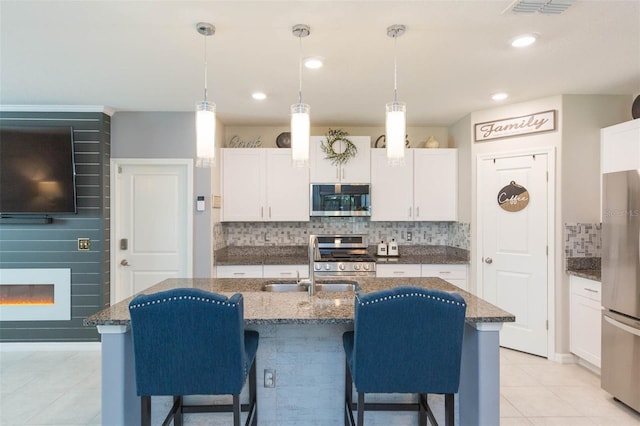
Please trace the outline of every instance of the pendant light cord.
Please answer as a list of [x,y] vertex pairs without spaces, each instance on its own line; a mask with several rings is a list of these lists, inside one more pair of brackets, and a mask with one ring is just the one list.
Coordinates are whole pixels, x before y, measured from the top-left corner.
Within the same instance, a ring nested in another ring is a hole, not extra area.
[[299,40],[299,103],[302,104],[302,38],[300,35]]
[[206,104],[207,100],[207,69],[208,65],[207,60],[207,40],[208,36],[205,36],[204,39],[204,101]]
[[393,37],[394,39],[394,103],[397,103],[397,35]]

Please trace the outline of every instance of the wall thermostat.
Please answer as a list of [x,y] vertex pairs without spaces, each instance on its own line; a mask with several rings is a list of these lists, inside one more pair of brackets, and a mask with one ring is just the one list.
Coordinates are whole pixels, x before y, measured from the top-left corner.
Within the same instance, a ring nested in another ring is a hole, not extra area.
[[203,196],[197,196],[196,203],[196,211],[202,212],[205,211],[205,197]]

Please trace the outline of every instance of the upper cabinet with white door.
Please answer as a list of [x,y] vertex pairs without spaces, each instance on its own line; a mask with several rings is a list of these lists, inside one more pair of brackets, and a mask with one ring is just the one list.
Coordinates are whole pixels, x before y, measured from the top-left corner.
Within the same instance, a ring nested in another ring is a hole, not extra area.
[[640,118],[634,120],[601,129],[601,173],[606,173],[640,169]]
[[406,149],[405,154],[405,165],[393,167],[388,165],[385,149],[374,149],[371,153],[371,185],[372,221],[457,221],[457,149]]
[[[356,136],[349,136],[348,139],[356,146],[357,150],[356,155],[344,164],[337,166],[332,163],[322,149],[322,143],[326,141],[326,137],[320,136],[312,136],[310,142],[310,183],[369,183],[371,178],[370,169],[370,162],[371,142],[370,137]],[[343,142],[337,140],[334,144],[334,149],[341,153],[343,149]]]
[[226,148],[222,150],[222,221],[309,221],[309,177],[308,168],[296,168],[292,166],[290,149]]

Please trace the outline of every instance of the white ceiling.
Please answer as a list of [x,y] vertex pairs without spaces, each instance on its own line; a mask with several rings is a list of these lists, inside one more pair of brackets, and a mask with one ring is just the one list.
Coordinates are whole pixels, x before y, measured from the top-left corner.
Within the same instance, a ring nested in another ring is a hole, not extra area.
[[[205,21],[216,25],[216,34],[208,39],[209,99],[216,103],[220,119],[227,124],[287,124],[290,105],[298,101],[298,39],[291,34],[291,26],[301,23],[311,26],[311,35],[301,41],[304,56],[317,55],[326,58],[323,69],[303,71],[303,102],[310,104],[313,125],[382,125],[385,105],[393,99],[393,40],[386,35],[387,25],[406,24],[408,32],[397,40],[398,70],[398,100],[407,102],[408,125],[449,125],[471,112],[496,106],[489,95],[500,90],[510,93],[507,104],[560,94],[640,94],[640,0],[578,0],[561,15],[515,14],[509,10],[514,0],[332,1],[56,1],[0,0],[0,105],[103,105],[119,111],[191,111],[203,95],[204,39],[195,31],[196,22]],[[508,43],[513,36],[527,32],[539,33],[539,41],[533,47],[517,50]],[[255,89],[267,92],[268,100],[257,102],[249,96]]]

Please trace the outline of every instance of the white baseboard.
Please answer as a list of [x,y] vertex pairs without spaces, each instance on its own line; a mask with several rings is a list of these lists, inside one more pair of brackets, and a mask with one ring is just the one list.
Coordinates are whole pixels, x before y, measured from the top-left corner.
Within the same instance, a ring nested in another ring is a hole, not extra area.
[[72,351],[76,352],[81,351],[100,351],[101,346],[101,342],[2,342],[0,345],[0,352],[10,352],[43,351],[41,352],[50,351]]
[[562,364],[574,364],[578,362],[578,358],[574,355],[570,353],[554,353],[553,355],[549,356],[548,360],[553,361]]

